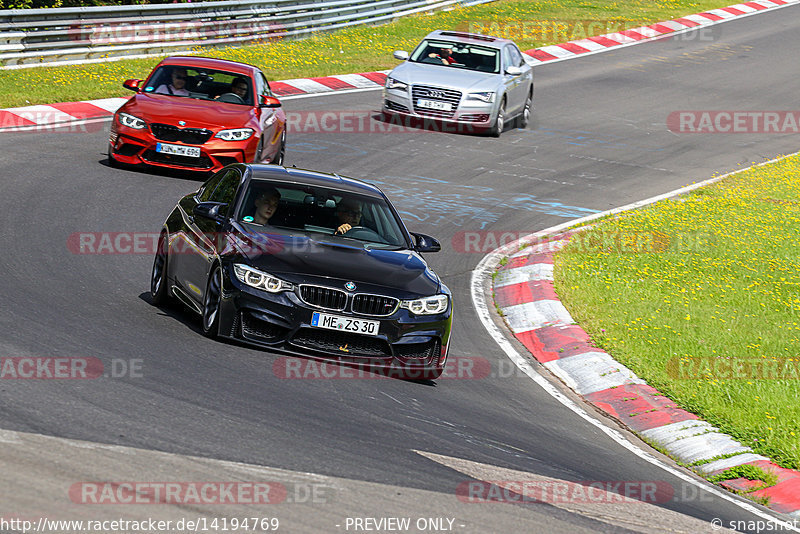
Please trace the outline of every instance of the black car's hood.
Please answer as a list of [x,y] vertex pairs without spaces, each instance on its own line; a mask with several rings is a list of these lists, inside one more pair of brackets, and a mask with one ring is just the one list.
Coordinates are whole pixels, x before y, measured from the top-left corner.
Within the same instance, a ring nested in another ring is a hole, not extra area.
[[333,236],[306,237],[247,232],[238,234],[235,243],[239,255],[246,259],[247,264],[293,283],[319,283],[322,278],[331,279],[328,285],[337,286],[351,280],[358,286],[357,290],[368,290],[364,285],[386,288],[395,296],[410,298],[437,294],[440,290],[440,280],[418,253],[407,249],[391,250],[364,247],[364,243]]

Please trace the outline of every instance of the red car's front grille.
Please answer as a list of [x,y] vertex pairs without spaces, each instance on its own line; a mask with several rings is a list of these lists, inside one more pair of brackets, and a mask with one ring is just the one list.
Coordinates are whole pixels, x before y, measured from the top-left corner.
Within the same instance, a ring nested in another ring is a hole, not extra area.
[[182,129],[172,125],[157,123],[153,123],[150,127],[151,131],[156,138],[162,141],[171,142],[180,142],[195,145],[202,144],[208,141],[214,133],[211,130],[195,128],[186,128]]

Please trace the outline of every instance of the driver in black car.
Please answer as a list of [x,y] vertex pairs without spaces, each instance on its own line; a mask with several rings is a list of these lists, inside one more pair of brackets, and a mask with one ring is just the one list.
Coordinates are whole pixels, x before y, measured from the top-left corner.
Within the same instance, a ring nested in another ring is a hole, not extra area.
[[345,233],[355,226],[359,226],[361,222],[362,212],[362,207],[361,203],[354,199],[350,198],[344,198],[338,203],[336,214],[339,225],[336,230],[335,234],[340,235]]

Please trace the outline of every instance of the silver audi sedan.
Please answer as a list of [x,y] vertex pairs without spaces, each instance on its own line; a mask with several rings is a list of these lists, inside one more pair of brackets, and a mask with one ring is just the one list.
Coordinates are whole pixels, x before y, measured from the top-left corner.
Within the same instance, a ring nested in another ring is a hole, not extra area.
[[437,30],[426,36],[410,55],[404,51],[395,51],[394,57],[404,62],[392,70],[387,78],[383,93],[382,112],[387,119],[398,116],[440,120],[459,124],[459,130],[485,132],[498,138],[506,125],[516,118],[518,127],[525,128],[530,118],[534,87],[532,69],[517,46],[510,40],[474,34]]

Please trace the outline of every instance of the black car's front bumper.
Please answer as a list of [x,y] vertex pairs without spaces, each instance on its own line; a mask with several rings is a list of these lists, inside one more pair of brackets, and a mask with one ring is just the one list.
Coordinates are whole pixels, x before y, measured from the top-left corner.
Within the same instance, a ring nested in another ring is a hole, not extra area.
[[[381,370],[397,371],[399,376],[419,378],[437,378],[445,367],[452,320],[452,302],[444,314],[416,316],[402,307],[385,317],[358,315],[348,312],[316,308],[304,303],[294,291],[271,293],[252,288],[240,282],[227,272],[220,312],[220,335],[263,347],[326,361],[372,367]],[[373,336],[320,328],[310,325],[314,311],[355,318],[381,321],[378,334]]]

